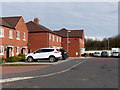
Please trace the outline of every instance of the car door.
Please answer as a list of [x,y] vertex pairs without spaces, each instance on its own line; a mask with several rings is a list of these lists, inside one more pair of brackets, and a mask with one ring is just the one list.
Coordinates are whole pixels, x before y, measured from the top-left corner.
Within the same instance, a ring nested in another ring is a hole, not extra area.
[[34,55],[34,59],[42,59],[43,57],[42,49],[38,50],[34,53],[33,57]]
[[42,53],[41,53],[43,58],[50,58],[48,57],[53,54],[51,53],[55,50],[53,49],[42,49]]

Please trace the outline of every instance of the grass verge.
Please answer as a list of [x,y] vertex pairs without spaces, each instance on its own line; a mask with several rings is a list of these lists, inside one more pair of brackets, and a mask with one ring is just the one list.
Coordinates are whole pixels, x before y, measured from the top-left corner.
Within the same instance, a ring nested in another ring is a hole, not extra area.
[[50,64],[3,64],[0,66],[50,66]]

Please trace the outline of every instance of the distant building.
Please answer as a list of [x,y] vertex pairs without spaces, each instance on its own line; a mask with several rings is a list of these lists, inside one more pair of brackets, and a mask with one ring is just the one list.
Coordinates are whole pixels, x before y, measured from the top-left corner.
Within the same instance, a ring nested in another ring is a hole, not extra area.
[[29,46],[27,47],[29,47],[29,51],[32,52],[36,51],[37,49],[49,47],[54,46],[61,47],[61,36],[58,34],[47,28],[39,23],[39,19],[37,18],[35,18],[34,21],[30,21],[26,23],[29,33],[28,36],[29,37],[28,42]]
[[82,49],[84,48],[84,31],[82,30],[68,30],[64,28],[58,31],[53,31],[58,34],[62,37],[62,42],[61,43],[63,48],[67,50],[70,57],[77,57],[81,56]]
[[27,52],[28,35],[28,30],[24,21],[23,17],[22,16],[18,16],[16,17],[1,17],[0,20],[1,20],[0,23],[0,43],[1,41],[0,46],[0,58],[7,58],[9,57],[18,55],[20,53],[27,54],[28,50]]

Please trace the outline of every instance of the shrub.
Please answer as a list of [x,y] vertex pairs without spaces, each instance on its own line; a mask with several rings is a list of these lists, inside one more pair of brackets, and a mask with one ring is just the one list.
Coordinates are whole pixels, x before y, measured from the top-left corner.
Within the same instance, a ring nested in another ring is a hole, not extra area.
[[18,57],[14,56],[12,57],[8,57],[6,60],[6,62],[17,62],[21,59]]
[[21,59],[18,61],[25,61],[25,54],[20,53],[19,55],[18,53],[18,57]]
[[0,63],[4,62],[5,60],[5,58],[0,58]]

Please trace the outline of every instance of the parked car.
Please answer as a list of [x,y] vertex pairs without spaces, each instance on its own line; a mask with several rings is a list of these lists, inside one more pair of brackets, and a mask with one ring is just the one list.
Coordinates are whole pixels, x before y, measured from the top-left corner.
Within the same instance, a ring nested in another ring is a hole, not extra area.
[[66,50],[62,49],[60,49],[60,51],[62,54],[62,60],[64,60],[69,57],[68,54],[68,52]]
[[40,59],[45,60],[49,60],[51,62],[59,61],[57,60],[60,59],[62,56],[61,51],[60,53],[59,49],[53,48],[43,48],[41,49],[40,49],[34,52],[27,55],[26,56],[27,61],[30,62],[40,60]]
[[106,51],[102,51],[101,56],[102,57],[109,57],[109,53]]
[[115,57],[120,57],[120,48],[112,48],[111,53],[112,51],[112,56]]
[[112,52],[112,56],[115,57],[120,57],[120,52]]
[[101,55],[101,53],[99,52],[94,52],[93,55],[95,57],[100,57]]

